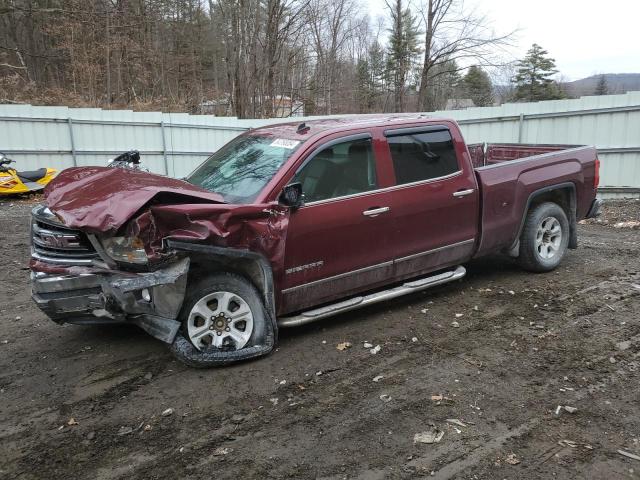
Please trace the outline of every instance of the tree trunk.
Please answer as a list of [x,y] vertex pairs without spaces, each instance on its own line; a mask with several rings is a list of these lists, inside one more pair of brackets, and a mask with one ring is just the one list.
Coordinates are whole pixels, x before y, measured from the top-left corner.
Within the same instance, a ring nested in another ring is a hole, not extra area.
[[418,111],[430,111],[429,98],[428,99],[429,77],[431,66],[431,54],[433,39],[433,33],[435,13],[433,7],[433,0],[429,0],[428,4],[427,21],[425,36],[425,43],[423,68],[421,74],[421,79],[418,94]]

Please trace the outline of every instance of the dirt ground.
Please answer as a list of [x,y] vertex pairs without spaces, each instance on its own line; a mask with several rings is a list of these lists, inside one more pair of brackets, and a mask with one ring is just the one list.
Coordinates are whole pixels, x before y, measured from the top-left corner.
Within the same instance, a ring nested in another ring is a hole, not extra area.
[[[0,292],[0,477],[9,479],[312,478],[386,479],[426,477],[439,479],[640,478],[640,460],[621,455],[619,450],[640,456],[640,230],[614,227],[621,221],[640,221],[640,201],[610,202],[602,220],[579,226],[580,248],[569,253],[562,266],[554,273],[534,275],[519,270],[508,258],[491,258],[469,264],[467,277],[461,281],[302,328],[282,331],[278,350],[266,358],[222,369],[192,370],[174,360],[165,345],[133,327],[57,326],[31,305],[27,270],[29,201],[0,204],[1,277]],[[444,434],[438,443],[414,443],[414,434],[431,431]],[[364,341],[382,347],[376,355],[363,347]],[[335,347],[342,341],[353,345],[342,352]]]

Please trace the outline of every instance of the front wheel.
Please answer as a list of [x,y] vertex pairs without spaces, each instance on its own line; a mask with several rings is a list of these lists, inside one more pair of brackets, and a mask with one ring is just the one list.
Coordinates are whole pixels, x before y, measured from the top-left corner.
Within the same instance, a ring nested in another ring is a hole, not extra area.
[[545,272],[553,270],[558,266],[566,252],[570,238],[569,224],[566,214],[560,206],[551,202],[545,202],[532,209],[528,212],[520,239],[520,248],[518,262],[522,268],[534,272]]
[[274,325],[265,310],[259,294],[255,287],[246,279],[233,273],[224,272],[210,275],[204,278],[191,287],[183,305],[180,317],[182,326],[171,347],[173,354],[182,362],[195,367],[206,367],[223,365],[269,353],[274,345]]

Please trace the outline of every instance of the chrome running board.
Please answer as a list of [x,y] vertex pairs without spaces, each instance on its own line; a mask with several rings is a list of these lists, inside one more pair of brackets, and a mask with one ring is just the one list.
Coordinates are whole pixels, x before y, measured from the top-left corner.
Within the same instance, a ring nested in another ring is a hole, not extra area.
[[436,275],[423,278],[405,283],[397,287],[363,296],[358,296],[333,304],[319,308],[303,312],[296,315],[282,317],[278,319],[278,327],[292,327],[302,325],[359,308],[395,298],[442,284],[457,280],[465,276],[467,270],[462,266],[458,266],[455,270],[446,272]]

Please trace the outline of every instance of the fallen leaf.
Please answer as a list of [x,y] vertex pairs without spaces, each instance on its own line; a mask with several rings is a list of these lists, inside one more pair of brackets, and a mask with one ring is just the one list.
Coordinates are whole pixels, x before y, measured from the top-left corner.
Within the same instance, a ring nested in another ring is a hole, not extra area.
[[428,444],[439,443],[443,437],[445,432],[440,430],[435,427],[431,427],[431,429],[423,432],[417,433],[414,436],[414,443],[423,443]]
[[505,462],[511,465],[516,465],[520,463],[521,462],[516,456],[514,453],[512,453],[506,456]]
[[213,453],[213,456],[223,456],[233,452],[233,448],[227,447],[219,447],[215,449]]

